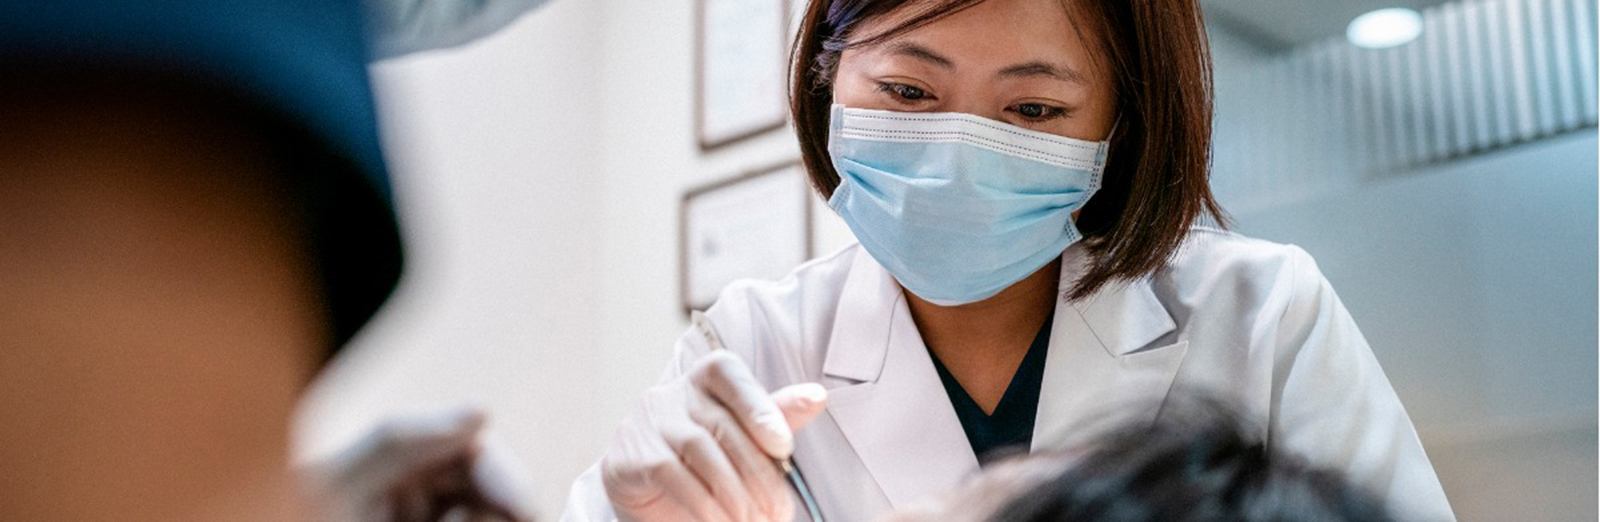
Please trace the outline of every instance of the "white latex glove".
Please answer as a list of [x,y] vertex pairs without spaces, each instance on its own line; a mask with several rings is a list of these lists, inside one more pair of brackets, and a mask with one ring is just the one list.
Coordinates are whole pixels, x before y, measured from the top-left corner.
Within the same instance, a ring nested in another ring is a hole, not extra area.
[[523,14],[536,8],[549,0],[365,0],[374,45],[375,59],[388,58],[425,50],[459,46],[490,34],[508,25]]
[[716,522],[791,521],[795,507],[786,482],[774,460],[789,458],[794,450],[793,432],[813,420],[825,407],[826,391],[820,384],[808,383],[789,386],[768,394],[738,357],[720,350],[701,359],[684,375],[648,390],[638,410],[625,420],[601,462],[602,481],[619,519],[643,522],[685,521]]
[[389,419],[357,443],[336,456],[304,470],[323,521],[338,522],[532,521],[531,511],[525,500],[529,479],[525,469],[502,443],[484,433],[485,415],[478,410],[465,410]]

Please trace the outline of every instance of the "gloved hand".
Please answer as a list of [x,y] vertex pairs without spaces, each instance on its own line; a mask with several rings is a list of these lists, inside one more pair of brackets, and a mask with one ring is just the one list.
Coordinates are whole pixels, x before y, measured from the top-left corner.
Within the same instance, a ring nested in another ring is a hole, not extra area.
[[396,522],[477,521],[532,522],[531,508],[524,501],[529,480],[525,470],[505,445],[484,434],[485,415],[476,409],[390,419],[357,443],[332,458],[302,470],[320,518],[330,522]]
[[717,351],[699,360],[686,374],[648,390],[638,410],[626,419],[601,462],[602,479],[608,496],[620,519],[644,522],[684,521],[719,522],[791,521],[796,507],[786,482],[774,459],[790,458],[794,448],[793,433],[823,412],[827,392],[820,384],[808,383],[789,386],[768,394],[746,366],[732,353]]

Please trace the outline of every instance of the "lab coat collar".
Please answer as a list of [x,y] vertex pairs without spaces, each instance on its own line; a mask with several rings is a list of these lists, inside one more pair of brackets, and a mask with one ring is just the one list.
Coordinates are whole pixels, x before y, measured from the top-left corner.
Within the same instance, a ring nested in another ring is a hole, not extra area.
[[[841,292],[823,370],[831,389],[828,411],[892,505],[902,508],[928,495],[953,488],[979,467],[912,318],[901,289],[890,275],[864,251],[858,250]],[[1172,382],[1187,346],[1181,342],[1156,348],[1148,346],[1177,328],[1146,280],[1114,285],[1078,302],[1060,302],[1057,307],[1035,429],[1034,447],[1064,445],[1089,429],[1073,429],[1103,418],[1108,406],[1118,407],[1118,420],[1153,419]],[[1087,269],[1087,254],[1080,244],[1064,252],[1061,279],[1062,296]]]
[[[904,295],[894,278],[863,250],[857,250],[842,290],[828,346],[845,348],[828,350],[823,369],[825,375],[856,381],[875,381],[882,372],[896,307],[905,307]],[[1089,261],[1086,249],[1081,243],[1072,245],[1063,254],[1059,287],[1062,300],[1057,309],[1057,326],[1063,311],[1075,311],[1094,341],[1112,357],[1119,357],[1133,353],[1175,329],[1176,324],[1152,289],[1148,279],[1112,284],[1078,302],[1068,303],[1064,297],[1087,270]],[[1068,337],[1057,333],[1052,339]]]
[[892,506],[900,509],[930,494],[953,488],[978,469],[978,464],[915,325],[900,286],[864,251],[859,251],[841,293],[824,364],[825,384],[830,387],[827,411]]
[[858,247],[840,295],[823,369],[824,375],[859,382],[877,380],[883,369],[885,355],[890,342],[891,328],[898,307],[906,306],[903,294],[895,279],[863,249]]
[[1077,301],[1066,301],[1064,297],[1087,269],[1090,260],[1083,245],[1074,245],[1062,255],[1061,296],[1055,316],[1033,439],[1033,450],[1071,446],[1116,426],[1153,421],[1172,386],[1173,380],[1187,351],[1187,341],[1173,339],[1171,343],[1156,344],[1177,328],[1175,322],[1152,288],[1148,278],[1110,284],[1094,294]]
[[1060,281],[1061,301],[1058,305],[1058,318],[1062,307],[1069,307],[1081,317],[1083,323],[1093,334],[1093,338],[1110,356],[1121,357],[1138,351],[1176,328],[1176,323],[1152,289],[1148,278],[1110,284],[1099,291],[1078,301],[1069,303],[1065,298],[1082,275],[1087,272],[1090,260],[1085,247],[1076,243],[1063,254]]

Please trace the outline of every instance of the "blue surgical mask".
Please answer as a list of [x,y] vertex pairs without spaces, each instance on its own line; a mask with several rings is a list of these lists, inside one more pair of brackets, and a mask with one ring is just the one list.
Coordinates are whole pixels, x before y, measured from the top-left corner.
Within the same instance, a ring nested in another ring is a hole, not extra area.
[[936,305],[951,306],[980,301],[995,295],[1051,262],[1082,237],[1071,217],[1100,186],[1108,143],[1073,139],[1035,131],[964,113],[911,113],[855,109],[833,105],[828,150],[841,182],[829,201],[867,251],[911,293]]

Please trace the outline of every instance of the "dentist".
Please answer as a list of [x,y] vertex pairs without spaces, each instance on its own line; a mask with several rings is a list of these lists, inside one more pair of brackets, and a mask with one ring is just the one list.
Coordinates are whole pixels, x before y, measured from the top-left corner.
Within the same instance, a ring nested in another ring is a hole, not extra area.
[[1208,186],[1212,110],[1209,53],[1197,0],[812,0],[802,20],[793,66],[790,101],[803,159],[814,186],[849,226],[860,243],[803,265],[783,280],[733,283],[708,312],[728,352],[713,352],[695,331],[681,338],[661,384],[649,390],[600,461],[574,484],[563,521],[790,520],[795,506],[769,459],[793,457],[829,521],[864,521],[952,488],[1004,448],[1041,449],[1080,441],[1106,418],[1155,420],[1172,393],[1202,393],[1232,401],[1275,449],[1339,471],[1375,495],[1401,520],[1443,522],[1455,519],[1413,426],[1359,330],[1308,254],[1296,247],[1255,240],[1200,223],[1227,223]]

